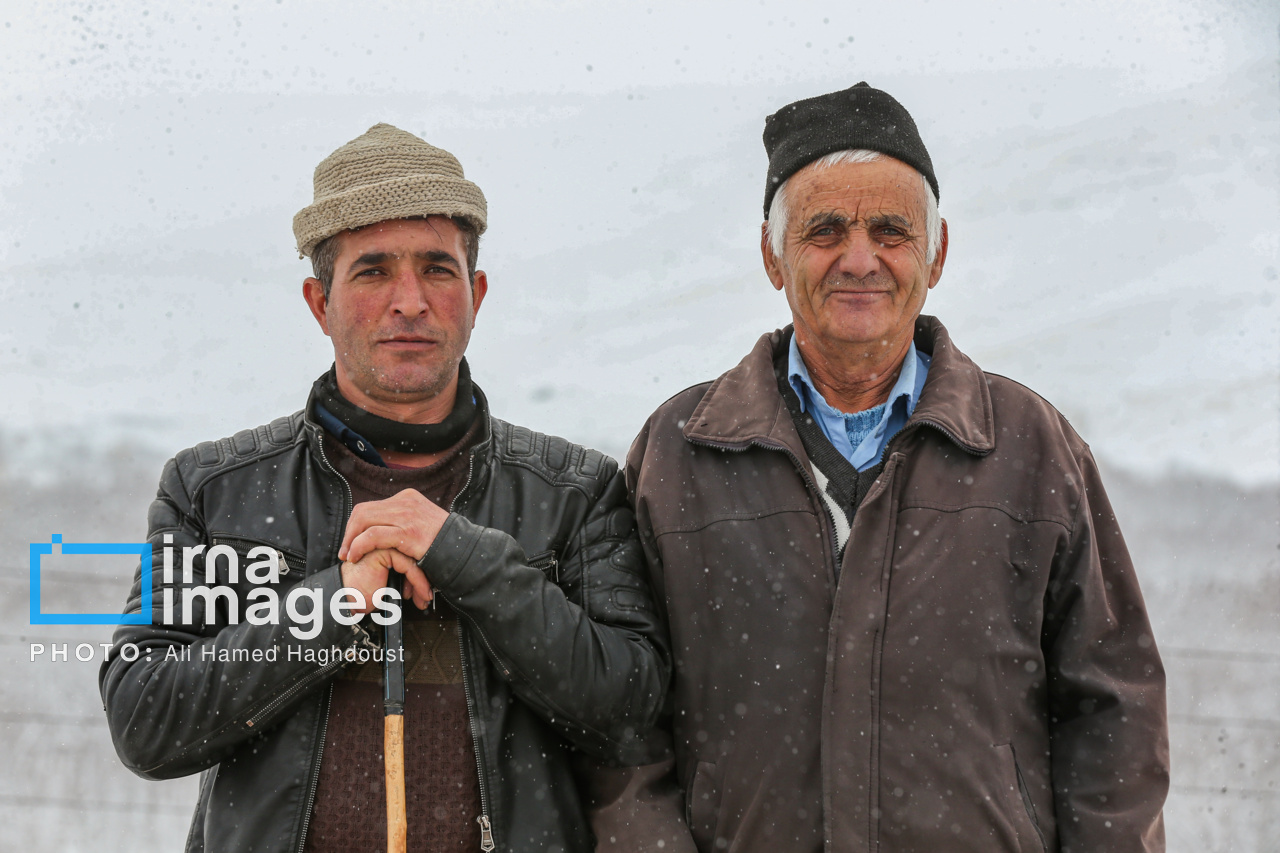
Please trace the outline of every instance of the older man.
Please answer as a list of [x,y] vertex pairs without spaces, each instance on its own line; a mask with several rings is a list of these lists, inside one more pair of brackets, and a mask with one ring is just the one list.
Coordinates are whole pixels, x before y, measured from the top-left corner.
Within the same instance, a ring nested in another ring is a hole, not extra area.
[[[573,764],[628,760],[661,705],[670,667],[664,634],[644,580],[643,561],[618,464],[598,453],[494,418],[463,357],[489,282],[475,263],[488,212],[484,198],[452,155],[389,125],[377,125],[324,160],[315,172],[315,201],[293,220],[300,253],[313,259],[315,276],[304,281],[305,302],[334,347],[335,366],[316,381],[304,410],[261,427],[182,451],[166,465],[148,523],[154,549],[154,609],[147,624],[122,627],[100,679],[116,750],[130,770],[153,780],[203,773],[187,851],[292,853],[386,849],[380,627],[396,620],[388,573],[403,573],[412,604],[403,605],[407,679],[404,718],[409,849],[419,850],[589,851],[594,844]],[[141,573],[125,611],[142,615]]]
[[1162,851],[1162,805],[1169,781],[1163,674],[1131,562],[1089,449],[1055,409],[1024,386],[981,370],[955,346],[941,322],[920,312],[941,277],[949,245],[933,166],[910,114],[888,94],[862,84],[792,104],[767,119],[763,140],[769,157],[761,246],[766,274],[789,304],[794,324],[762,337],[737,368],[675,396],[653,414],[631,448],[626,473],[658,598],[669,618],[675,666],[673,725],[675,769],[695,846],[702,851],[1022,851]]

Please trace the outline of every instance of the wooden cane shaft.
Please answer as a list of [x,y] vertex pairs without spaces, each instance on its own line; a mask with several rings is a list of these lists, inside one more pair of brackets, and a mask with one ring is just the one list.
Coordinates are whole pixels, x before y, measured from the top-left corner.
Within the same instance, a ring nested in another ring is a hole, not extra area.
[[384,748],[387,798],[387,853],[407,853],[407,822],[404,765],[404,716],[397,714],[391,714],[384,717]]

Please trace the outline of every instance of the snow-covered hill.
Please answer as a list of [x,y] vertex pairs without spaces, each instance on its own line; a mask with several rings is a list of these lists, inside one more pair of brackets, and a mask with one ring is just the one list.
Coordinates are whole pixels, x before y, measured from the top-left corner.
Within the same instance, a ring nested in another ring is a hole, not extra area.
[[[18,117],[59,131],[38,146],[14,130],[26,155],[3,187],[6,248],[0,256],[0,390],[6,402],[0,428],[56,450],[73,435],[101,446],[125,434],[168,451],[294,410],[332,356],[299,297],[308,266],[291,252],[290,216],[309,199],[310,170],[324,154],[377,120],[388,119],[453,149],[489,196],[492,226],[480,253],[492,285],[473,340],[473,371],[502,415],[621,453],[655,404],[735,364],[759,334],[787,322],[786,305],[759,270],[758,236],[764,165],[759,135],[764,115],[792,98],[820,91],[810,83],[754,86],[726,84],[612,92],[424,98],[200,94],[82,101],[62,119]],[[901,72],[876,79],[913,109],[934,152],[952,241],[947,270],[927,309],[947,322],[957,343],[988,369],[1020,379],[1059,406],[1103,457],[1147,474],[1191,469],[1255,484],[1280,479],[1280,89],[1275,62],[1259,60],[1180,88],[1130,91],[1094,71],[973,72],[944,79]]]

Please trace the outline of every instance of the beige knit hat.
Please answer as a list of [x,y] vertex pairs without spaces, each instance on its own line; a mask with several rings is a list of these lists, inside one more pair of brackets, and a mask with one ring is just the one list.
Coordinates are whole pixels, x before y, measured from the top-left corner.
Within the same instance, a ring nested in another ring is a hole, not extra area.
[[318,165],[314,173],[314,203],[294,215],[293,228],[300,256],[309,256],[319,242],[342,231],[388,220],[431,215],[443,215],[467,219],[482,234],[487,226],[487,201],[478,186],[466,180],[460,162],[449,152],[431,145],[415,135],[381,122],[362,135],[338,148]]

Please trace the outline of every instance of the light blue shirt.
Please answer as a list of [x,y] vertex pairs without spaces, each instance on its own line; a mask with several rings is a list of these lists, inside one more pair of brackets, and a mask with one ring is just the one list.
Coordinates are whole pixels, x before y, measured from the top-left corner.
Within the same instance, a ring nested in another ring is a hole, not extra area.
[[832,407],[816,389],[801,355],[793,333],[790,344],[788,366],[788,381],[800,401],[801,410],[810,414],[836,450],[859,471],[865,471],[879,462],[889,441],[904,425],[914,411],[925,383],[931,362],[930,356],[919,352],[913,341],[902,363],[902,368],[885,404],[857,413],[846,413]]

